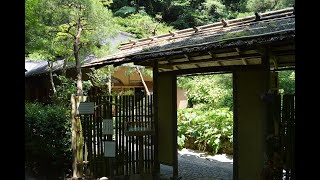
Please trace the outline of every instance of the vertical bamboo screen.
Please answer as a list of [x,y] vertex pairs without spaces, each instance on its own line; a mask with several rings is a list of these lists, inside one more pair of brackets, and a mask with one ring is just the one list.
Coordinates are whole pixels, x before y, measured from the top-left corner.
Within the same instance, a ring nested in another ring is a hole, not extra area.
[[283,158],[283,161],[285,165],[286,175],[285,173],[286,179],[294,179],[295,177],[295,148],[294,150],[295,144],[294,145],[295,139],[295,95],[283,95],[282,98],[282,108],[280,105],[281,111],[280,126],[280,134],[279,132],[280,140],[281,154]]
[[[152,117],[153,109],[153,96],[142,95],[128,96],[130,95],[118,96],[95,96],[96,92],[90,92],[88,99],[88,101],[95,102],[95,111],[93,115],[82,115],[81,118],[83,126],[83,131],[85,143],[84,152],[84,160],[89,162],[86,165],[86,176],[90,176],[94,178],[110,175],[108,169],[110,168],[113,176],[118,176],[142,173],[151,174],[153,169],[154,153],[153,135],[147,135],[143,137],[143,149],[139,149],[138,145],[139,143],[139,138],[132,136],[125,136],[124,130],[126,122],[136,122],[142,121],[149,122],[153,127],[153,115]],[[113,120],[114,130],[114,134],[112,138],[116,143],[116,156],[111,166],[108,163],[108,158],[104,157],[104,142],[107,138],[102,135],[102,125],[103,119],[108,119],[111,117]],[[144,168],[143,172],[139,172],[138,164],[139,162],[139,151],[143,151],[143,164]]]

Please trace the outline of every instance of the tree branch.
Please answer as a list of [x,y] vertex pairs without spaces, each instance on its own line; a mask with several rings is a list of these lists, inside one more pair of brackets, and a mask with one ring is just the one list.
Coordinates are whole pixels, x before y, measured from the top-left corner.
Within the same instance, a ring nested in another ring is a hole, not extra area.
[[82,30],[92,31],[96,29],[93,28],[83,28]]

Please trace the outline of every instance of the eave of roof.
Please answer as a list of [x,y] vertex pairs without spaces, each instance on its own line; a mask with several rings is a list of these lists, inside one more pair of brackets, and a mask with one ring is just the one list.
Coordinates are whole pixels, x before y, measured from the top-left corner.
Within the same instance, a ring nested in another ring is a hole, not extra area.
[[[47,60],[43,60],[39,61],[34,61],[39,63],[31,69],[26,72],[25,73],[25,77],[27,77],[49,73],[49,68]],[[53,72],[55,72],[59,71],[63,69],[64,59],[60,60],[58,60],[53,63]],[[68,62],[66,69],[74,68],[75,66],[75,62]],[[89,56],[83,61],[90,63],[94,57],[93,56]],[[29,62],[31,61],[29,60],[28,60]]]
[[[253,41],[255,44],[272,43],[280,40],[294,38],[295,30],[295,18],[293,8],[286,8],[286,9],[264,13],[260,14],[261,18],[259,21],[255,20],[255,16],[251,16],[228,21],[228,27],[223,27],[221,22],[211,24],[203,26],[178,31],[175,33],[171,33],[150,38],[147,38],[122,44],[123,45],[119,48],[123,50],[114,55],[94,60],[90,63],[84,64],[83,67],[88,67],[108,65],[113,64],[118,65],[131,62],[137,63],[140,61],[168,56],[193,52],[195,51],[208,50],[212,48],[225,48],[233,46],[241,46],[252,45]],[[258,41],[253,39],[259,39]]]

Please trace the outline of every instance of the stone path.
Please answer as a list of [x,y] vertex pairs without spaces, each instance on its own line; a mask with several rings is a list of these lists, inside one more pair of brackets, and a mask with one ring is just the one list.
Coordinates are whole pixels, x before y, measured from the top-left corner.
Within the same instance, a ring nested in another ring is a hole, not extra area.
[[[233,173],[233,161],[232,156],[220,155],[211,156],[199,151],[184,149],[178,152],[178,169],[179,177],[183,178],[180,180],[232,180],[233,176],[232,171]],[[160,165],[160,180],[169,180],[172,175],[173,170],[171,166]]]

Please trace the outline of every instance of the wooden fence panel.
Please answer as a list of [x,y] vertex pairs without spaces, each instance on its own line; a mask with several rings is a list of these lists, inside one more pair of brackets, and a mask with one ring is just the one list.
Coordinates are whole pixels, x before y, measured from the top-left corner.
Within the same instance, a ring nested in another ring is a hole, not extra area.
[[[139,148],[139,138],[136,136],[125,136],[125,130],[127,123],[134,122],[149,122],[153,128],[153,112],[152,95],[147,96],[143,95],[129,96],[130,95],[120,96],[105,96],[97,95],[98,91],[96,90],[89,92],[88,101],[95,102],[95,109],[94,114],[82,116],[83,132],[85,143],[84,159],[89,162],[86,167],[87,168],[86,175],[88,177],[96,178],[104,176],[127,176],[140,173],[152,173],[154,157],[153,149],[154,135],[147,135],[140,139],[143,144],[143,148]],[[110,140],[110,138],[116,142],[116,153],[115,162],[110,163],[112,159],[104,156],[104,141]],[[102,135],[103,119],[108,119],[111,117],[114,122],[114,136]],[[142,172],[139,172],[139,154],[143,154]],[[112,171],[108,171],[110,167]]]
[[285,167],[285,171],[286,173],[285,175],[286,179],[295,179],[295,149],[294,151],[295,143],[295,95],[283,95],[282,98],[281,118],[280,125],[280,145],[281,149],[280,151],[283,162]]

